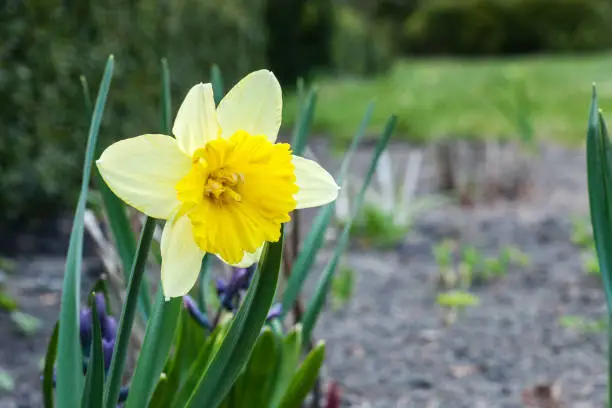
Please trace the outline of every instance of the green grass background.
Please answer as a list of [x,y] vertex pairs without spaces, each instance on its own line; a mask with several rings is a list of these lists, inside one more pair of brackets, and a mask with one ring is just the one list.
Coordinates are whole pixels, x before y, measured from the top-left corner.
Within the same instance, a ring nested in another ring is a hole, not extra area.
[[[544,56],[496,59],[433,59],[403,60],[397,63],[391,71],[378,77],[366,79],[319,77],[313,82],[318,88],[318,102],[312,131],[340,140],[348,140],[352,137],[369,101],[376,100],[376,108],[369,132],[372,138],[381,130],[387,117],[395,112],[399,117],[398,138],[413,140],[428,140],[440,137],[517,137],[515,123],[509,117],[515,117],[519,104],[527,106],[537,137],[563,144],[578,145],[584,138],[592,83],[596,83],[602,109],[612,108],[612,53],[587,55]],[[285,124],[291,126],[295,119],[296,99],[293,95],[288,97],[285,106]],[[520,99],[516,96],[518,87],[524,87],[528,98]]]

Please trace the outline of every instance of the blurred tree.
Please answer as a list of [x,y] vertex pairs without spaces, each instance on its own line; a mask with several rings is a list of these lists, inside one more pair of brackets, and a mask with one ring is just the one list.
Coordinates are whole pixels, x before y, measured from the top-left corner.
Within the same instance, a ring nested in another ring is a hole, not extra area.
[[267,0],[265,15],[268,36],[267,57],[271,68],[283,83],[290,86],[295,85],[297,77],[308,77],[314,70],[328,68],[331,60],[330,51],[333,26],[334,7],[331,0]]

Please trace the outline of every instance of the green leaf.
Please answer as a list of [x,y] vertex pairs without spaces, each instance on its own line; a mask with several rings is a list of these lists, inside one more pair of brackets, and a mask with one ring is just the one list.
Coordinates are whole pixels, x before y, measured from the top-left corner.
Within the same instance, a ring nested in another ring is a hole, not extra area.
[[59,325],[60,324],[56,323],[53,330],[47,349],[44,365],[43,374],[43,396],[44,408],[54,408],[53,389],[54,366],[57,352]]
[[587,157],[587,173],[590,208],[594,239],[609,311],[612,310],[612,228],[612,206],[611,198],[612,188],[612,174],[609,156],[610,152],[608,136],[599,115],[596,92],[594,88],[588,124],[586,153]]
[[187,406],[193,408],[205,406],[209,408],[216,408],[221,402],[239,375],[249,357],[272,304],[274,297],[281,263],[283,239],[281,229],[281,238],[276,242],[266,244],[256,272],[253,278],[247,295],[232,322],[228,332],[205,372],[201,377],[188,402]]
[[27,336],[31,336],[37,333],[43,323],[37,317],[18,311],[13,311],[10,315],[11,319],[18,327],[21,333]]
[[107,408],[115,408],[118,400],[123,372],[125,366],[128,346],[133,324],[136,306],[138,301],[138,292],[142,277],[144,275],[147,258],[151,243],[156,223],[153,218],[147,217],[143,227],[131,273],[127,288],[127,293],[118,327],[116,344],[114,350],[104,394],[104,406]]
[[17,301],[8,293],[2,289],[0,287],[0,309],[4,310],[5,311],[11,312],[17,309]]
[[197,325],[193,320],[186,309],[182,308],[179,312],[178,323],[178,327],[176,331],[175,351],[172,359],[169,363],[166,372],[166,381],[158,383],[150,403],[149,408],[165,408],[171,405],[172,396],[176,394],[187,373],[189,368],[197,359],[199,354],[206,346],[208,340],[204,337],[202,328]]
[[[135,304],[140,297],[138,294],[144,275],[146,264],[150,250],[156,225],[156,220],[147,216],[142,230],[138,246],[132,266],[127,288],[127,293],[118,328],[116,343],[104,395],[104,403],[106,408],[114,408],[118,400],[130,336],[133,324]],[[162,70],[162,97],[161,120],[163,129],[166,134],[171,135],[171,112],[170,75],[167,60],[163,58],[161,62]]]
[[101,408],[103,401],[104,379],[104,358],[102,344],[101,324],[96,306],[96,302],[92,302],[92,323],[93,331],[91,349],[91,355],[90,360],[87,365],[87,372],[81,406],[83,408]]
[[298,119],[296,123],[291,144],[294,155],[302,155],[306,147],[314,114],[317,97],[317,93],[315,89],[311,89],[307,97],[306,102],[303,106],[300,107],[300,111]]
[[319,342],[306,358],[301,365],[292,379],[279,407],[282,408],[293,408],[300,407],[303,402],[310,391],[314,386],[320,369],[324,360],[325,350],[325,346],[323,342]]
[[58,344],[57,369],[57,402],[60,407],[75,407],[79,405],[83,384],[81,347],[79,341],[79,306],[80,282],[84,227],[84,216],[95,149],[105,104],[111,81],[114,63],[112,54],[108,59],[91,120],[84,163],[81,190],[74,218],[67,254],[60,309],[60,324]]
[[213,89],[213,93],[216,105],[218,105],[222,99],[224,95],[224,87],[223,80],[220,68],[214,63],[211,68],[211,81]]
[[276,408],[279,404],[290,384],[299,362],[302,343],[302,331],[301,326],[299,323],[290,331],[283,341],[280,367],[270,404],[270,408]]
[[198,290],[198,294],[197,298],[198,306],[205,314],[208,309],[208,296],[210,288],[211,269],[210,266],[211,257],[210,254],[206,253],[202,260],[201,268],[199,277]]
[[347,303],[350,299],[352,295],[354,286],[354,270],[346,266],[341,266],[337,275],[333,278],[332,285],[332,297],[334,309],[338,309]]
[[[122,264],[123,273],[125,281],[129,280],[129,274],[131,270],[131,265],[136,249],[136,241],[123,203],[110,189],[104,181],[96,166],[93,172],[94,181],[99,190],[114,242]],[[149,295],[149,286],[147,282],[141,286],[139,304],[139,308],[145,323],[150,313],[150,307],[151,303]],[[87,81],[84,76],[80,76],[85,102],[85,106],[89,115],[93,110]]]
[[436,303],[441,306],[447,307],[451,307],[463,308],[469,306],[474,306],[478,305],[480,301],[477,295],[470,294],[472,293],[456,290],[452,290],[454,291],[450,291],[438,294],[436,299]]
[[234,404],[232,406],[238,408],[265,407],[269,401],[271,390],[279,361],[279,353],[277,341],[275,336],[270,328],[266,327],[261,333],[252,353],[246,368],[241,376],[241,387],[238,387],[239,381],[234,386],[234,388],[240,388],[239,393],[239,397],[233,400]]
[[314,294],[310,301],[306,310],[302,321],[303,325],[303,336],[304,342],[308,342],[312,330],[317,320],[319,314],[325,302],[326,297],[331,285],[333,277],[341,256],[346,249],[349,243],[350,233],[351,227],[364,201],[365,195],[374,173],[381,155],[386,147],[395,127],[396,122],[396,118],[393,114],[389,119],[383,132],[376,146],[369,168],[362,186],[355,200],[351,216],[343,230],[333,254],[319,280]]
[[161,110],[162,114],[161,117],[162,131],[167,135],[172,135],[172,104],[171,97],[170,74],[168,63],[166,58],[162,58],[161,62],[162,76],[162,103]]
[[[291,310],[299,294],[315,260],[317,254],[324,242],[325,232],[334,213],[334,203],[330,203],[319,210],[313,222],[313,225],[303,244],[302,249],[295,260],[282,300],[282,318]],[[372,116],[374,104],[370,103],[357,132],[353,138],[350,146],[344,158],[336,182],[341,185],[348,171],[350,161],[360,142],[365,133]]]
[[5,391],[10,391],[14,390],[15,386],[15,381],[13,377],[9,372],[2,369],[0,369],[0,390]]
[[161,287],[159,288],[152,314],[147,324],[144,340],[139,355],[137,364],[131,382],[129,395],[124,408],[139,408],[148,406],[149,401],[162,372],[171,349],[182,304],[182,298],[174,298],[165,302]]
[[[170,406],[179,408],[184,408],[192,393],[209,364],[214,354],[218,351],[229,328],[229,324],[224,323],[218,325],[210,336],[204,342],[200,343],[199,348],[192,348],[187,341],[178,347],[179,353],[179,357],[185,357],[190,356],[191,352],[195,352],[197,357],[194,359],[178,358],[174,361],[177,368],[174,367],[171,373],[174,377],[174,370],[181,377],[177,383],[181,384],[179,391],[174,393],[174,397]],[[192,320],[187,313],[183,313],[186,319]],[[187,339],[192,331],[187,330]],[[187,372],[183,373],[185,367],[189,368]],[[167,405],[159,405],[159,407],[167,408]],[[188,324],[183,327],[189,327]]]

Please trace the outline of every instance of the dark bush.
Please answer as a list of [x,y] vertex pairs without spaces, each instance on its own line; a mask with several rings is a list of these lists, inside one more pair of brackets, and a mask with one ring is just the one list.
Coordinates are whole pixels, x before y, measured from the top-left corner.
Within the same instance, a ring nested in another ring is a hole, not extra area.
[[88,120],[79,81],[81,73],[87,77],[94,97],[106,58],[110,52],[116,56],[116,67],[101,134],[100,147],[108,145],[112,140],[160,130],[159,102],[160,90],[160,58],[168,57],[172,73],[173,102],[175,111],[189,87],[199,81],[207,80],[211,64],[219,64],[229,85],[248,70],[265,66],[266,36],[263,20],[264,0],[185,1],[111,0],[103,2],[91,0],[63,1],[44,0],[40,1],[5,0],[0,6],[0,117],[2,132],[0,139],[0,217],[7,219],[25,216],[40,216],[74,205],[84,150]]
[[354,8],[347,6],[340,6],[336,8],[334,30],[332,41],[332,67],[335,72],[340,74],[359,75],[375,74],[388,69],[391,65],[394,54],[391,25],[378,21],[369,20],[368,16]]
[[267,56],[270,67],[285,85],[294,85],[299,77],[307,78],[312,72],[329,66],[330,62],[331,42],[334,19],[334,8],[332,4],[333,0],[267,0],[265,16],[268,35]]
[[439,54],[482,55],[558,51],[584,51],[608,48],[612,43],[611,31],[612,15],[612,6],[610,0],[431,0],[420,2],[419,7],[404,22],[404,47],[408,53]]

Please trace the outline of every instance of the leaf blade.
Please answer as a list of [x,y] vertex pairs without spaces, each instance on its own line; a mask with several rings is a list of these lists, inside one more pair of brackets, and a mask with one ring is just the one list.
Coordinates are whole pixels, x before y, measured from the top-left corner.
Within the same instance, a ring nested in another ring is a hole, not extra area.
[[83,169],[83,175],[80,194],[70,238],[67,256],[60,308],[60,324],[58,337],[57,374],[57,386],[56,393],[58,405],[62,407],[75,407],[79,405],[83,385],[82,366],[82,355],[79,340],[78,326],[79,312],[80,273],[83,247],[84,217],[94,152],[97,141],[104,109],[111,82],[114,64],[114,58],[111,54],[107,61],[91,120]]

